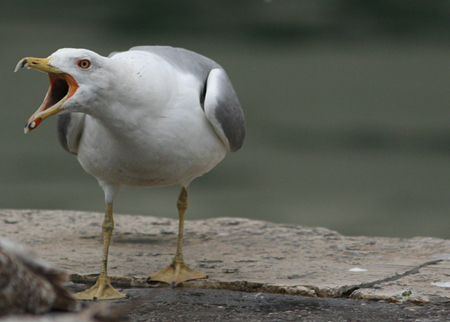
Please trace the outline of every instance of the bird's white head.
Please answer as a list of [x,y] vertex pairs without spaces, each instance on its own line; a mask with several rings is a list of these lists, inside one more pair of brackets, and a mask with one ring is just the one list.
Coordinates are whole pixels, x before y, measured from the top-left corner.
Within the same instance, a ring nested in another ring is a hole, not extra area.
[[109,59],[99,55],[95,52],[84,49],[63,48],[57,51],[47,58],[40,58],[28,57],[24,58],[18,63],[15,71],[23,67],[25,67],[48,73],[50,81],[50,86],[42,104],[34,114],[30,117],[25,126],[25,133],[34,129],[45,119],[52,115],[64,112],[84,112],[94,104],[95,106],[96,97],[102,88],[107,88],[110,77],[107,77],[111,71],[106,67],[105,61]]

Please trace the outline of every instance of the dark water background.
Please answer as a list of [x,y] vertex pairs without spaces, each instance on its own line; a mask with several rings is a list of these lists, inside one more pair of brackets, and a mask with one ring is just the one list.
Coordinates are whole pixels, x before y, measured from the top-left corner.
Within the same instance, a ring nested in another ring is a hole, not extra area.
[[[16,63],[24,56],[46,57],[61,47],[84,47],[105,55],[137,45],[171,45],[196,51],[217,61],[227,70],[244,108],[248,125],[248,137],[241,152],[231,154],[212,171],[191,183],[188,219],[201,219],[213,217],[244,217],[281,223],[328,227],[348,235],[363,235],[404,237],[421,236],[450,238],[450,1],[348,1],[328,0],[312,1],[290,0],[256,1],[108,1],[36,1],[17,0],[0,2],[0,105],[0,208],[71,209],[102,212],[104,208],[103,193],[95,179],[83,171],[74,157],[64,152],[56,141],[55,118],[48,119],[36,130],[25,136],[22,129],[25,122],[41,103],[48,87],[47,75],[33,71],[13,73]],[[179,187],[160,188],[125,188],[115,204],[115,212],[177,218],[176,203]]]

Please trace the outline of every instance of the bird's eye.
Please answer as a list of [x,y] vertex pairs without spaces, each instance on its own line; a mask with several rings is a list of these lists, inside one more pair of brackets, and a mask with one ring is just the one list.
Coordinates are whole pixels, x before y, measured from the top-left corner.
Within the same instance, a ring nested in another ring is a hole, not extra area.
[[78,62],[77,64],[80,68],[85,69],[86,69],[90,67],[91,66],[91,62],[87,59],[83,59],[79,61]]

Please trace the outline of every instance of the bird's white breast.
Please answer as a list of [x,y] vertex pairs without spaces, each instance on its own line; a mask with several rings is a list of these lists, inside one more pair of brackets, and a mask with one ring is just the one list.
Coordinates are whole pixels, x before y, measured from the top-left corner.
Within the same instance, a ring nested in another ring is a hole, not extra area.
[[[126,79],[119,80],[116,86],[117,98],[115,102],[109,102],[95,113],[86,117],[86,122],[78,152],[78,159],[85,171],[103,181],[132,186],[159,186],[177,184],[188,185],[191,180],[209,171],[224,158],[227,150],[207,119],[201,107],[199,99],[199,81],[193,76],[172,68],[163,61],[139,53],[133,56],[123,56],[125,63],[132,67],[134,83],[120,84]],[[127,97],[127,92],[121,90],[131,86],[138,89],[132,97]]]

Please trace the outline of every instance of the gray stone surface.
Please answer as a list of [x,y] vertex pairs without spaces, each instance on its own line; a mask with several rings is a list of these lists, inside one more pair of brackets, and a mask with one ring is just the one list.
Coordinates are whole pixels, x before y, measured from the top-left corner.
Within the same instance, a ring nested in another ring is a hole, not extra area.
[[[219,218],[210,220],[187,221],[185,227],[184,256],[188,265],[209,275],[209,280],[187,282],[184,286],[199,288],[219,288],[231,290],[265,292],[318,297],[346,297],[363,299],[435,304],[450,301],[450,241],[433,238],[414,238],[410,239],[367,237],[346,237],[324,228],[309,228],[236,218]],[[102,243],[101,228],[103,214],[70,211],[18,210],[0,209],[0,235],[25,244],[32,249],[41,257],[65,269],[77,280],[94,280],[100,269]],[[168,265],[174,255],[176,244],[177,220],[132,215],[115,215],[115,229],[110,250],[109,273],[113,281],[124,282],[131,286],[146,286],[147,277]]]

